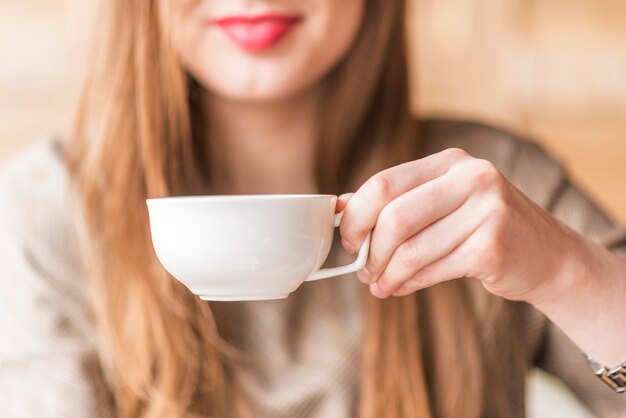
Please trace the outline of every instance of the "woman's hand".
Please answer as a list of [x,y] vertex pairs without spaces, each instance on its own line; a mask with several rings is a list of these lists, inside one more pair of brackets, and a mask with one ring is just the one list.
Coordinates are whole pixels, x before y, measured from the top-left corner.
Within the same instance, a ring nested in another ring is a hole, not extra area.
[[[369,284],[373,295],[383,298],[393,295],[402,296],[443,281],[464,277],[478,278],[487,290],[502,297],[536,303],[551,298],[570,279],[568,272],[585,259],[585,240],[535,204],[516,188],[488,161],[477,159],[458,149],[449,149],[439,153],[385,170],[373,176],[352,195],[346,205],[341,225],[341,234],[344,248],[350,253],[360,246],[368,232],[372,231],[370,254],[365,268],[358,273],[359,280]],[[339,198],[338,209],[345,203]]]
[[451,149],[385,170],[373,176],[346,201],[347,195],[338,199],[337,210],[345,209],[340,228],[344,248],[350,253],[360,246],[368,232],[372,231],[370,251],[366,267],[357,273],[361,281],[369,283],[371,293],[377,297],[402,296],[447,280],[464,277],[477,278],[491,293],[513,300],[520,300],[533,304],[550,318],[584,351],[603,363],[613,366],[626,360],[626,317],[623,313],[623,302],[626,298],[626,262],[598,244],[576,233],[535,204],[516,188],[488,161],[477,159],[458,149]]

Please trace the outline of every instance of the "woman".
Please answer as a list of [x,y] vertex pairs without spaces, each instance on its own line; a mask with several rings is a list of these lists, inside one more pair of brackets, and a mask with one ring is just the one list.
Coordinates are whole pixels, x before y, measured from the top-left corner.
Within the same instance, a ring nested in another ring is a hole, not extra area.
[[[3,165],[1,176],[3,299],[0,307],[9,338],[0,356],[0,381],[9,415],[157,417],[197,416],[524,417],[524,377],[534,363],[561,377],[599,416],[625,417],[626,403],[591,373],[582,352],[611,367],[626,360],[626,322],[621,312],[626,294],[626,263],[615,254],[626,255],[626,235],[570,184],[559,166],[534,145],[483,125],[449,121],[415,121],[409,112],[402,3],[369,0],[193,1],[110,1],[100,16],[104,24],[70,141],[44,140]],[[371,255],[358,281],[342,278],[304,285],[287,300],[212,304],[200,301],[166,273],[155,258],[149,237],[145,198],[180,194],[341,193],[352,190],[338,202],[345,212],[340,230],[344,249],[351,253],[372,230]]]

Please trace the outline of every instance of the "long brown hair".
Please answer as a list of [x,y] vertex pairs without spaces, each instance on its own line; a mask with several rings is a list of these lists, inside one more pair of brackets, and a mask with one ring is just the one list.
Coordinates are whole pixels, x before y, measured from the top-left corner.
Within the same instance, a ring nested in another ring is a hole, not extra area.
[[[91,279],[93,318],[98,335],[97,369],[104,402],[115,417],[170,417],[175,416],[245,414],[245,394],[241,394],[228,369],[237,356],[218,334],[219,318],[210,303],[202,302],[163,270],[152,251],[144,198],[204,192],[208,181],[201,173],[208,170],[197,149],[202,147],[193,122],[194,104],[190,97],[191,81],[178,60],[167,33],[160,28],[159,17],[164,2],[111,0],[99,17],[104,23],[77,115],[73,139],[67,146],[67,163],[78,191],[89,238],[85,256]],[[361,417],[479,417],[488,406],[493,416],[517,416],[519,394],[498,387],[523,367],[514,343],[509,346],[508,375],[498,372],[505,357],[496,351],[496,344],[510,341],[512,333],[504,326],[512,317],[505,308],[467,280],[458,280],[409,296],[381,301],[366,295],[366,330],[363,343],[359,413]],[[346,192],[378,170],[419,156],[420,130],[409,110],[409,91],[404,35],[404,2],[369,0],[360,32],[349,53],[324,81],[326,95],[317,152],[333,158],[317,159],[316,174],[321,193]],[[485,390],[492,385],[493,397]],[[487,357],[495,366],[487,367]]]

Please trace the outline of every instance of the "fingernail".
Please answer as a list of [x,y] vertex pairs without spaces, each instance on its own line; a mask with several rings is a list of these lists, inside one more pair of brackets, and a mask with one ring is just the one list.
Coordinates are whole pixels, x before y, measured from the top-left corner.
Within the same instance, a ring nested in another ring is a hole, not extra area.
[[354,246],[346,240],[342,238],[342,245],[345,251],[350,254],[354,254],[356,251]]
[[402,296],[405,288],[403,287],[400,288],[393,293],[391,294],[394,296],[399,297],[397,296]]
[[363,268],[357,272],[357,275],[360,281],[365,284],[369,284],[371,279],[371,275],[367,268]]
[[349,199],[353,194],[354,193],[345,193],[338,196],[338,199],[344,201],[348,201]]
[[373,282],[375,283],[370,284],[370,291],[372,294],[374,296],[378,298],[383,298],[382,292],[380,288],[379,287],[377,282]]

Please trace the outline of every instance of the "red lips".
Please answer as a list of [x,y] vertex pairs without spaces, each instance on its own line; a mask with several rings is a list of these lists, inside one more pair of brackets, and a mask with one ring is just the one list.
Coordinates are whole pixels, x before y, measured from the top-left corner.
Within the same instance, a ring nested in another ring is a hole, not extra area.
[[275,45],[292,30],[294,26],[301,21],[301,17],[293,15],[271,14],[265,14],[254,16],[232,16],[214,20],[214,23],[220,26],[226,33],[230,39],[244,49],[252,52],[265,50]]

